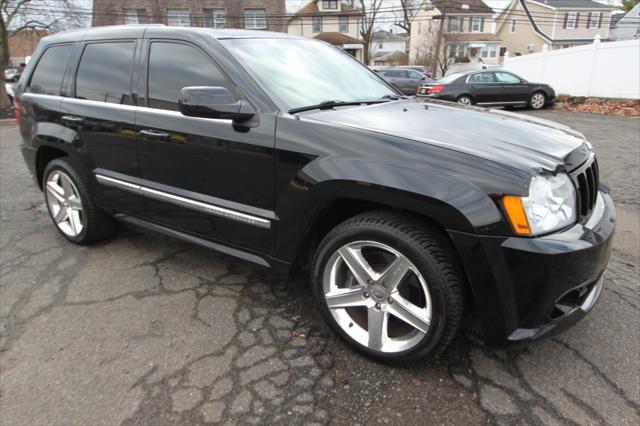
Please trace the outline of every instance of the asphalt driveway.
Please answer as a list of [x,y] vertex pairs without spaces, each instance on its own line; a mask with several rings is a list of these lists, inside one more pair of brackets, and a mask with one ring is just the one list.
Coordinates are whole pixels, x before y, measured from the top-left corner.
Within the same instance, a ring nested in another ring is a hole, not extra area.
[[34,187],[18,151],[18,132],[14,126],[0,127],[0,425],[34,424],[81,425],[221,423],[348,424],[591,424],[640,425],[640,163],[640,123],[638,119],[552,111],[534,113],[569,125],[586,134],[597,150],[604,181],[610,185],[619,213],[618,231],[602,297],[589,317],[562,335],[513,352],[486,352],[480,344],[474,323],[469,323],[451,348],[438,360],[396,368],[375,364],[355,354],[327,331],[311,301],[311,293],[304,283],[282,283],[235,260],[164,237],[124,231],[116,239],[90,247],[71,246],[57,233],[48,218],[41,193]]

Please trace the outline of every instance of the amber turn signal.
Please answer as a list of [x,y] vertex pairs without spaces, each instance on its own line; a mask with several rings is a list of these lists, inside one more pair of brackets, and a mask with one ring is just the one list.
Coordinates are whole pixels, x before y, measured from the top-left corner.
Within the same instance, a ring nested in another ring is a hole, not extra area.
[[513,228],[516,233],[522,235],[531,235],[531,230],[524,207],[522,203],[521,197],[508,195],[503,197],[503,205]]

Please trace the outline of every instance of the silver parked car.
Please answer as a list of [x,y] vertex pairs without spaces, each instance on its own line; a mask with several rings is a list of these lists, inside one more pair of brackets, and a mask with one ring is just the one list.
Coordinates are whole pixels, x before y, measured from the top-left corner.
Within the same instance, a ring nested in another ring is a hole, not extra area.
[[399,90],[406,95],[415,95],[417,90],[422,84],[432,82],[434,80],[416,70],[407,68],[401,68],[391,68],[378,71],[377,72],[380,76]]

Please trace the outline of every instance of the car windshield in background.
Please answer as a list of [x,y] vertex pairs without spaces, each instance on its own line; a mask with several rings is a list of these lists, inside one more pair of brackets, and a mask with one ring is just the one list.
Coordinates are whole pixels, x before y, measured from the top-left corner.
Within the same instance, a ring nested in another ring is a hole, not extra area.
[[266,39],[232,39],[222,40],[224,45],[248,70],[271,96],[277,99],[289,110],[320,104],[329,100],[334,101],[351,102],[397,96],[378,76],[353,58],[333,47],[318,41],[294,39]]
[[464,73],[455,73],[443,77],[437,80],[438,83],[451,83],[460,77],[464,75]]

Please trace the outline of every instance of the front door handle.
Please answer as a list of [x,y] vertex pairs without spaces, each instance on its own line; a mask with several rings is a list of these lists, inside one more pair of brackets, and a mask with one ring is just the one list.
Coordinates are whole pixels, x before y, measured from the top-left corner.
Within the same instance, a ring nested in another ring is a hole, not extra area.
[[166,132],[159,131],[150,129],[143,129],[138,133],[150,139],[161,140],[169,140],[170,138],[170,134]]
[[64,115],[63,117],[62,115],[62,120],[67,123],[72,124],[80,125],[84,122],[84,118],[78,116],[70,115]]

